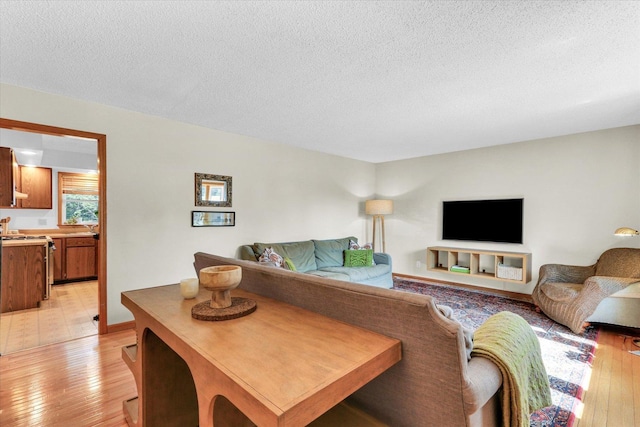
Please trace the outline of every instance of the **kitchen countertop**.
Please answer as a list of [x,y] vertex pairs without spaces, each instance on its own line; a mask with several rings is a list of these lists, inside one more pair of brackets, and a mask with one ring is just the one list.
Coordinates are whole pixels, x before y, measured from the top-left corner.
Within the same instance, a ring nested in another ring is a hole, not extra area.
[[28,230],[15,230],[19,233],[12,232],[8,236],[2,235],[2,247],[17,246],[42,245],[54,238],[94,237],[96,239],[99,233],[88,231],[69,231],[54,229],[32,229]]
[[44,238],[40,238],[38,239],[2,239],[2,246],[5,247],[28,246],[37,245],[46,245],[51,240]]
[[74,232],[70,233],[49,233],[46,235],[52,238],[60,238],[79,237],[91,237],[98,234],[99,233],[85,232]]

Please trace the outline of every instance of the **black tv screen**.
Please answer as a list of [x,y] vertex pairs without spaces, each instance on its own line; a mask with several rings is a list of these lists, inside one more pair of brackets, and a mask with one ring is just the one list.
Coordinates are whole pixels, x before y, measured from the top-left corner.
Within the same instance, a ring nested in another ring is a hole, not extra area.
[[443,210],[442,240],[450,240],[481,241],[507,243],[523,243],[523,199],[497,199],[490,200],[443,201]]

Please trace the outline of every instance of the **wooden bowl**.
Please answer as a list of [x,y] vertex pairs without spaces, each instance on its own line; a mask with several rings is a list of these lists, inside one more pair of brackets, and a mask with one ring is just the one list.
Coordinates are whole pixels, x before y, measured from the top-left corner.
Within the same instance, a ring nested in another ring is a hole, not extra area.
[[242,271],[241,266],[233,265],[224,265],[222,266],[216,266],[206,267],[200,270],[199,277],[200,284],[207,290],[212,291],[212,295],[210,303],[210,308],[226,308],[232,305],[230,291],[238,286],[242,279]]

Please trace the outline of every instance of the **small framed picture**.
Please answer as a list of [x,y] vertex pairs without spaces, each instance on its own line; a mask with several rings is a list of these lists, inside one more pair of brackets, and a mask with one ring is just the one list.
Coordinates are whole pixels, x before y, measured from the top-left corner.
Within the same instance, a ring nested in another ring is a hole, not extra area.
[[192,227],[199,227],[222,226],[235,226],[235,212],[222,212],[200,211],[192,211]]

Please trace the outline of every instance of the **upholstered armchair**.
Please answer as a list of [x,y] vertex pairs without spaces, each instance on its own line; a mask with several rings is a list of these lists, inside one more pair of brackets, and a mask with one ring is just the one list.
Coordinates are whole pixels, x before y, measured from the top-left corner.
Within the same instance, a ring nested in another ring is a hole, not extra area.
[[[624,293],[625,288],[633,284],[640,284],[640,249],[628,248],[616,248],[605,251],[594,265],[588,266],[575,266],[556,264],[547,264],[540,267],[539,280],[532,294],[533,301],[548,317],[568,327],[575,333],[581,333],[598,306],[602,301],[615,294],[620,294],[622,298],[635,298],[634,303],[640,301],[636,293]],[[631,324],[639,320],[640,314],[634,312],[635,319],[626,319],[624,326],[631,326],[638,327]]]

